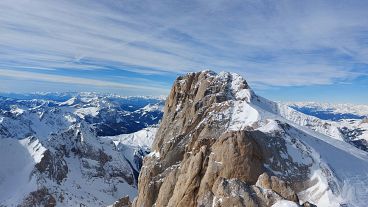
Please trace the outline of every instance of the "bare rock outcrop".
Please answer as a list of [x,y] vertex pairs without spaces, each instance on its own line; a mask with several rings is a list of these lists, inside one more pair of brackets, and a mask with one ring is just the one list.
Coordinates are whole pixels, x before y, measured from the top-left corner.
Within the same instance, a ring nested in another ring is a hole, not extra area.
[[38,190],[31,192],[18,207],[33,207],[40,206],[51,207],[55,207],[56,205],[56,200],[52,194],[51,195],[47,188],[42,188]]
[[114,203],[112,207],[131,207],[131,203],[129,199],[129,196],[124,196],[126,197],[123,197]]
[[298,198],[296,194],[290,187],[287,183],[275,176],[270,176],[266,173],[264,173],[259,176],[259,177],[256,185],[260,187],[265,189],[269,189],[275,192],[284,198],[296,202],[298,202]]
[[67,177],[68,169],[68,167],[65,161],[62,156],[63,155],[57,154],[52,154],[48,149],[45,153],[44,151],[43,157],[40,162],[35,165],[35,167],[39,172],[47,174],[50,179],[55,181],[59,184]]

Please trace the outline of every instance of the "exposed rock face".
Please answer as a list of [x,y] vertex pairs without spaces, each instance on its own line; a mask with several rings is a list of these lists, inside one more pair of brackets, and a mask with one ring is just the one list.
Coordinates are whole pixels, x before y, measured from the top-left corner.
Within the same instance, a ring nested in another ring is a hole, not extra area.
[[59,185],[63,180],[63,179],[67,177],[68,169],[68,167],[64,159],[63,161],[62,155],[52,155],[50,151],[48,149],[44,154],[44,155],[40,162],[35,165],[35,167],[38,171],[42,173],[46,173],[51,180],[55,180]]
[[20,207],[28,207],[32,206],[36,207],[36,206],[55,207],[56,205],[56,199],[50,194],[46,188],[42,188],[38,190],[30,193],[24,200],[22,204],[18,205]]
[[296,194],[288,185],[288,184],[281,180],[277,177],[276,176],[272,176],[270,177],[267,173],[263,173],[258,179],[257,186],[261,187],[261,188],[273,190],[273,191],[282,196],[282,197],[295,202],[298,202],[298,198]]
[[[236,131],[237,117],[237,103],[251,103],[253,92],[242,78],[236,74],[222,73],[218,75],[210,71],[191,73],[177,79],[166,102],[163,119],[153,145],[153,153],[145,158],[139,179],[139,193],[133,205],[138,207],[163,206],[270,206],[278,200],[283,199],[298,202],[298,196],[286,182],[274,176],[269,176],[263,173],[268,171],[265,165],[278,167],[281,171],[284,166],[275,164],[277,158],[272,152],[286,151],[285,147],[275,135],[273,144],[267,143],[268,135],[252,131],[252,126],[246,127],[240,126]],[[269,161],[271,156],[275,158],[274,162]],[[304,166],[295,166],[298,171]]]
[[[82,125],[74,125],[67,130],[52,134],[45,145],[48,149],[43,152],[39,162],[35,164],[35,167],[32,172],[32,176],[37,179],[37,190],[30,192],[19,206],[54,206],[58,205],[73,206],[104,206],[112,203],[112,202],[105,204],[95,197],[95,200],[84,199],[84,195],[77,201],[73,201],[74,191],[72,190],[80,191],[84,189],[90,190],[82,180],[100,180],[104,182],[109,183],[111,187],[104,191],[107,195],[119,197],[119,189],[123,189],[127,185],[133,189],[137,184],[137,180],[134,175],[133,167],[129,161],[123,156],[119,156],[120,152],[115,147],[112,143],[102,143],[94,134],[93,130],[81,124]],[[117,202],[116,206],[130,206],[129,196],[125,196]],[[33,137],[30,142],[37,142],[38,140]],[[60,188],[65,185],[67,190]],[[67,186],[72,186],[69,190]],[[98,188],[95,184],[93,187]]]
[[112,207],[131,207],[131,203],[128,196],[126,197],[124,197],[120,199],[112,205],[114,206]]

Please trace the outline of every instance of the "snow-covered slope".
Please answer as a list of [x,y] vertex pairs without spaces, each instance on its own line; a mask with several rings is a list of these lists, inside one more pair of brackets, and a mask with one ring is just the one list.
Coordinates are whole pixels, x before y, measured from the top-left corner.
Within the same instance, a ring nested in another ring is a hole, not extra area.
[[142,163],[143,157],[150,153],[152,143],[158,129],[156,125],[153,127],[149,127],[133,133],[129,134],[123,134],[115,136],[101,137],[101,140],[105,142],[113,142],[117,150],[124,153],[126,159],[130,162],[137,173],[139,173]]
[[118,143],[131,146],[147,147],[148,148],[152,145],[153,139],[154,138],[157,131],[157,127],[149,127],[130,134],[120,134],[122,135],[103,137],[104,138],[109,140],[113,140],[114,143]]
[[[365,206],[368,199],[368,191],[365,186],[368,184],[368,154],[344,142],[344,136],[339,127],[344,126],[332,121],[322,120],[299,112],[282,104],[273,103],[258,96],[254,95],[250,104],[259,113],[258,123],[268,119],[268,123],[256,129],[265,132],[283,132],[284,138],[288,143],[288,153],[293,161],[311,165],[311,179],[316,183],[298,194],[302,200],[308,200],[320,206],[338,206],[345,204],[348,206]],[[362,105],[356,107],[351,107],[348,112],[345,104],[340,106],[333,111],[340,113],[355,113],[359,115],[366,115],[368,107]],[[281,127],[280,122],[288,125],[292,127]],[[312,160],[304,159],[307,157],[312,158]],[[331,108],[331,105],[327,105],[326,108]],[[276,124],[273,120],[279,121]]]
[[296,110],[292,108],[287,105],[280,103],[277,104],[279,114],[285,118],[301,126],[304,126],[309,128],[313,130],[331,137],[342,141],[344,140],[344,135],[343,135],[338,127],[335,122],[326,120],[322,120],[316,117],[305,114]]
[[[368,185],[368,154],[352,146],[344,141],[344,134],[339,131],[339,125],[332,122],[321,120],[317,118],[300,113],[295,110],[279,104],[273,103],[260,97],[253,95],[252,100],[248,106],[239,107],[250,111],[254,111],[258,115],[251,114],[246,117],[257,117],[259,118],[251,124],[261,125],[256,130],[271,133],[282,133],[284,138],[288,145],[288,154],[294,162],[299,162],[302,164],[310,165],[310,180],[316,183],[298,194],[301,200],[310,201],[318,206],[339,206],[343,204],[354,206],[364,206],[368,198],[368,191],[365,186]],[[281,123],[286,124],[291,127],[282,127]],[[245,121],[249,127],[248,118]],[[277,172],[281,174],[285,174],[285,172]],[[250,107],[256,110],[249,110]],[[275,124],[274,120],[278,121]]]
[[[162,99],[134,97],[99,96],[95,94],[78,94],[63,101],[64,94],[59,98],[53,93],[53,100],[41,99],[19,99],[0,97],[0,206],[104,206],[112,204],[126,195],[131,199],[135,197],[137,190],[137,179],[143,157],[150,152],[149,148],[155,132],[155,127],[162,115]],[[122,137],[133,137],[129,143]],[[101,137],[97,135],[118,135],[107,137]],[[119,134],[133,131],[133,134]]]
[[34,177],[30,177],[34,169],[34,165],[40,162],[46,149],[42,145],[38,140],[32,140],[31,138],[27,138],[22,140],[19,140],[8,138],[0,140],[0,162],[1,166],[0,171],[0,205],[4,205],[13,206],[20,203],[28,193],[32,192],[37,190],[37,179]]

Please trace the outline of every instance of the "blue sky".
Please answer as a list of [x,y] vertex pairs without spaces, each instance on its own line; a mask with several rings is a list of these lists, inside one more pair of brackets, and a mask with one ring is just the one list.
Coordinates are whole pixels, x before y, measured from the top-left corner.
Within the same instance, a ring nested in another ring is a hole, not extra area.
[[167,95],[175,76],[188,72],[206,69],[236,72],[244,76],[257,93],[274,100],[289,101],[311,101],[368,103],[368,1],[312,1],[277,1],[215,0],[189,1],[93,0],[0,0],[0,91],[5,92],[87,91],[110,92],[125,95]]

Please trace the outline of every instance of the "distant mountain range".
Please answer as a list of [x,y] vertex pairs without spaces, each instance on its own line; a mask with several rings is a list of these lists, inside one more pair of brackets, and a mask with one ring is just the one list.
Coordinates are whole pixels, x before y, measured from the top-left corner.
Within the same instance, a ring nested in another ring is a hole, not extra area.
[[0,206],[52,206],[56,204],[63,206],[106,206],[112,204],[124,196],[135,197],[137,190],[137,181],[143,157],[150,152],[150,146],[162,115],[164,100],[159,97],[124,97],[112,95],[103,95],[92,93],[48,93],[44,94],[12,94],[6,97],[0,96]]
[[[283,116],[303,126],[305,126],[319,132],[337,139],[345,141],[363,150],[368,151],[368,105],[340,104],[315,103],[311,102],[295,102],[293,103],[279,103],[281,107]],[[297,114],[295,111],[302,112]]]
[[343,119],[363,119],[368,117],[368,105],[350,104],[334,104],[326,103],[306,102],[290,102],[285,104],[299,111],[308,115],[314,116],[320,119],[324,120],[339,121]]

